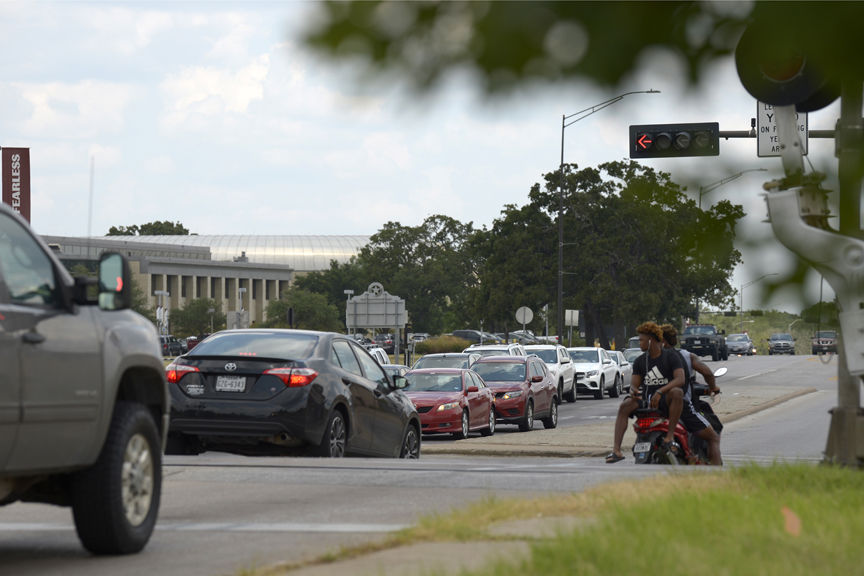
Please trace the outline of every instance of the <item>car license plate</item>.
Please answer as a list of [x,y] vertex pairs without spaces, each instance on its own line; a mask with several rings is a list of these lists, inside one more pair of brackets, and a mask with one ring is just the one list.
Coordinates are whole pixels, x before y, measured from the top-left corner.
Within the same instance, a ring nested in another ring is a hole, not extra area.
[[650,451],[651,443],[649,442],[641,442],[634,444],[633,449],[634,453],[642,453]]
[[245,389],[245,384],[246,378],[242,376],[217,376],[215,390],[219,392],[243,392]]

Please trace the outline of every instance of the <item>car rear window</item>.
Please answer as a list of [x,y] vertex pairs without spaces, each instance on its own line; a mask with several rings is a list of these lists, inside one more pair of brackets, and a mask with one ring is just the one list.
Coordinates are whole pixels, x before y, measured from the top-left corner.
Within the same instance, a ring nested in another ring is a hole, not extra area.
[[485,362],[479,361],[472,366],[472,370],[479,375],[486,381],[515,382],[525,380],[526,370],[526,366],[524,363],[506,362]]
[[424,356],[419,359],[414,366],[414,368],[438,368],[442,367],[461,368],[466,368],[468,365],[468,357],[432,357]]
[[558,353],[556,349],[529,349],[526,351],[530,354],[535,354],[542,360],[546,363],[558,363]]
[[591,350],[567,350],[573,362],[578,363],[597,363],[599,360],[599,352],[596,348]]
[[296,360],[302,360],[310,357],[317,344],[318,336],[311,334],[287,333],[245,331],[211,335],[207,340],[200,343],[189,352],[188,356],[242,356],[291,359]]
[[462,385],[461,374],[455,373],[442,374],[430,373],[414,373],[410,372],[405,376],[409,383],[406,390],[411,391],[462,391]]

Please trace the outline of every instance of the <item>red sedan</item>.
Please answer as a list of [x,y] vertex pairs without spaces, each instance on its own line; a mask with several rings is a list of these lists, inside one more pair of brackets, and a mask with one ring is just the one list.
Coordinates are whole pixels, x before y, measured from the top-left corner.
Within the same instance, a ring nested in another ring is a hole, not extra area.
[[557,386],[544,362],[537,355],[526,356],[491,356],[478,359],[472,366],[472,370],[481,376],[495,394],[495,407],[498,423],[517,424],[521,432],[533,429],[535,416],[541,420],[545,428],[549,429],[557,427],[559,398]]
[[469,369],[447,368],[430,368],[409,371],[405,376],[409,384],[403,391],[413,402],[420,417],[423,434],[451,433],[458,438],[466,438],[471,431],[478,431],[484,436],[491,436],[495,431],[494,393],[478,375]]

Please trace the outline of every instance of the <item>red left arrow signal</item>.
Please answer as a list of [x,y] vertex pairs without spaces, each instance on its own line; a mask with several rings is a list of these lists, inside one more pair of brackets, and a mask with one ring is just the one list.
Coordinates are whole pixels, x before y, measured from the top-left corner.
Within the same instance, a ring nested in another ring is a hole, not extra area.
[[641,134],[638,139],[637,143],[643,150],[649,148],[652,142],[648,134]]

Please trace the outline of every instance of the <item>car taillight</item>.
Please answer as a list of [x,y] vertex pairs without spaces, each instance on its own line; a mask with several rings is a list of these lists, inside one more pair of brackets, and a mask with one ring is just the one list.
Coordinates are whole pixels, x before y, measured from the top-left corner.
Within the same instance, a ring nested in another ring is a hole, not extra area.
[[169,383],[178,383],[181,378],[187,373],[192,372],[200,372],[197,367],[180,364],[171,363],[166,368],[166,377]]
[[301,387],[312,383],[319,373],[310,368],[273,368],[265,371],[264,374],[274,375],[280,379],[288,387]]

